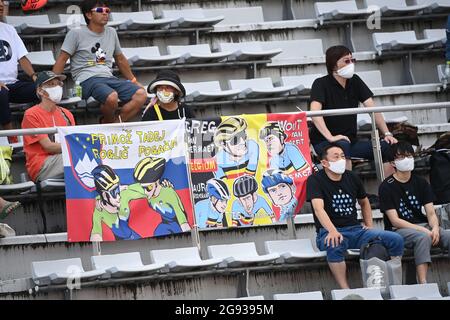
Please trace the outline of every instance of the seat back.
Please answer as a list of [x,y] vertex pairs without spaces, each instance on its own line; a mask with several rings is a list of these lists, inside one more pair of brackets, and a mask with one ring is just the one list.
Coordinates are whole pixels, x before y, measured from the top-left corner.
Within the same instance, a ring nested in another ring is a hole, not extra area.
[[209,44],[199,44],[197,45],[177,46],[168,46],[167,49],[169,54],[184,54],[188,53],[199,54],[211,54],[211,52]]
[[291,76],[285,76],[281,77],[281,81],[282,85],[287,86],[294,86],[303,85],[306,89],[311,89],[313,82],[318,78],[322,77],[324,75],[320,74],[307,74],[309,75]]
[[167,249],[157,250],[151,250],[150,253],[151,261],[154,263],[159,263],[163,264],[168,263],[174,261],[180,262],[187,261],[201,261],[201,259],[197,247],[188,247],[184,248]]
[[230,86],[231,89],[235,89],[244,90],[249,88],[254,89],[266,90],[267,89],[272,89],[274,88],[273,84],[272,79],[267,77],[267,78],[245,79],[233,80],[229,80]]
[[138,267],[143,266],[142,260],[139,252],[129,252],[131,253],[126,253],[110,255],[106,255],[92,256],[91,261],[93,269],[104,270],[113,267]]
[[335,300],[342,300],[350,295],[356,295],[361,297],[365,300],[383,300],[380,289],[378,288],[360,288],[356,289],[345,289],[333,290],[331,291],[332,299]]
[[248,42],[244,42],[236,43],[229,42],[231,43],[219,43],[219,47],[220,51],[226,52],[227,51],[235,51],[240,50],[246,52],[254,52],[259,53],[257,52],[262,52],[263,50],[261,42],[257,41],[252,41]]
[[79,25],[86,25],[85,19],[84,18],[82,14],[58,14],[58,16],[61,22],[70,24],[71,26],[72,24]]
[[444,29],[425,29],[424,32],[424,38],[429,39],[446,39],[446,30]]
[[411,298],[414,297],[420,298],[424,298],[431,297],[429,298],[438,297],[442,297],[439,290],[437,283],[429,283],[425,284],[405,285],[393,285],[389,287],[391,299]]
[[373,38],[375,42],[376,45],[380,45],[384,43],[388,43],[392,41],[415,41],[417,40],[416,35],[414,31],[401,31],[399,32],[391,32],[377,33],[373,33]]
[[28,52],[27,57],[33,65],[51,65],[53,66],[55,62],[55,59],[52,51],[37,51],[33,52]]
[[261,47],[266,50],[277,49],[282,49],[282,52],[275,56],[272,60],[297,60],[301,58],[314,57],[324,56],[322,41],[321,39],[307,39],[305,40],[292,40],[272,41],[260,42]]
[[184,86],[187,94],[191,93],[195,91],[208,92],[218,92],[222,91],[219,81],[207,81],[205,82],[187,83],[183,83]]
[[285,240],[269,241],[265,241],[265,249],[267,253],[276,253],[280,254],[289,252],[294,253],[301,253],[314,251],[312,244],[310,239],[296,239],[292,240]]
[[234,25],[252,23],[260,23],[264,22],[264,19],[262,7],[257,6],[255,7],[248,7],[228,8],[206,9],[205,8],[204,13],[205,17],[209,17],[224,16],[224,19],[216,25]]
[[149,22],[154,20],[154,16],[152,11],[142,11],[138,12],[112,12],[111,15],[111,20],[114,21],[122,21],[131,19],[132,20],[141,21],[145,21]]
[[405,0],[364,0],[366,7],[373,6],[384,7],[386,6],[398,8],[407,7]]
[[315,2],[314,5],[317,17],[324,14],[329,13],[335,10],[344,11],[357,11],[358,9],[355,1],[351,0],[346,1],[324,2]]
[[210,258],[220,258],[224,259],[232,256],[236,258],[240,258],[253,257],[258,256],[256,249],[255,242],[248,242],[246,243],[216,245],[208,246],[208,253]]
[[162,10],[162,16],[165,18],[172,18],[176,19],[181,18],[205,18],[204,10],[199,8],[195,9],[172,10]]
[[122,48],[122,51],[125,56],[125,57],[129,58],[134,56],[145,57],[159,57],[160,55],[159,48],[156,46],[150,46],[152,47],[147,47],[127,48]]
[[323,300],[323,295],[321,291],[315,291],[311,292],[294,293],[280,294],[274,294],[273,298],[275,299],[273,300]]
[[5,17],[5,21],[9,24],[14,26],[15,27],[25,23],[27,24],[44,25],[50,25],[50,21],[48,15],[28,15],[26,16],[7,16]]
[[379,70],[376,70],[372,71],[367,71],[357,72],[357,74],[366,84],[369,88],[379,88],[383,87],[381,72]]
[[44,261],[32,262],[32,277],[35,278],[44,277],[54,273],[64,274],[68,274],[76,272],[84,272],[83,266],[80,258],[72,258],[70,259],[55,260],[49,261]]

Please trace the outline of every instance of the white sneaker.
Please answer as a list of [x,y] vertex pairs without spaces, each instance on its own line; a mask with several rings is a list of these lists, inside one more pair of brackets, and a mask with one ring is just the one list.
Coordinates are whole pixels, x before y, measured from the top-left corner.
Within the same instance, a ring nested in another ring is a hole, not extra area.
[[10,226],[6,224],[0,223],[0,238],[8,237],[12,237],[16,235],[15,231]]

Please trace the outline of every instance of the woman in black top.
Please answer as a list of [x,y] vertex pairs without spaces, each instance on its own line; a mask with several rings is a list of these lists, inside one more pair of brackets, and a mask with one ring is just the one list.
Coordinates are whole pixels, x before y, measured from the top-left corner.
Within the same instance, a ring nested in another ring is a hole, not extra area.
[[[360,101],[366,107],[374,107],[373,94],[371,91],[358,75],[354,74],[354,65],[355,61],[350,50],[343,46],[333,46],[328,49],[326,53],[326,63],[328,75],[315,80],[312,86],[310,110],[313,111],[348,108],[358,108]],[[313,117],[313,121],[314,125],[310,135],[311,142],[317,154],[321,154],[321,150],[331,143],[335,143],[343,148],[347,161],[346,169],[351,170],[351,163],[350,158],[354,157],[368,159],[373,159],[372,145],[371,141],[357,141],[357,115],[353,115],[320,117]],[[382,115],[378,113],[376,115],[376,124],[384,138],[381,142],[383,160],[389,144],[398,142],[389,131]],[[385,170],[386,173],[392,173],[393,170],[389,163],[386,163]]]
[[147,92],[156,94],[144,111],[142,118],[143,121],[150,121],[189,118],[193,117],[189,109],[185,108],[180,102],[180,100],[186,93],[185,89],[180,80],[179,76],[174,72],[170,70],[163,70],[158,73],[156,78],[149,84]]

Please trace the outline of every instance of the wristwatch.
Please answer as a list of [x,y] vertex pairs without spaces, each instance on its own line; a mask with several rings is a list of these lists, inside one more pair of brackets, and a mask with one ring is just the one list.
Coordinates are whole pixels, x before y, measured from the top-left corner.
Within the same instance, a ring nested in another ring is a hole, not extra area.
[[384,135],[384,137],[390,136],[394,136],[393,135],[392,133],[388,131],[389,132],[385,132]]

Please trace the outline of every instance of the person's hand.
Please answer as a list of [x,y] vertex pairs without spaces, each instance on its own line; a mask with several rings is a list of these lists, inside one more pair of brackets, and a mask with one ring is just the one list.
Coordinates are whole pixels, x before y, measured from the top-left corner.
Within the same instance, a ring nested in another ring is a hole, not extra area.
[[439,243],[440,237],[440,232],[439,227],[436,227],[431,230],[432,245],[435,246]]
[[349,138],[347,136],[343,135],[334,135],[336,136],[331,136],[329,140],[328,138],[328,142],[332,143],[336,142],[340,140],[345,140],[349,142],[351,142]]
[[426,234],[431,237],[432,237],[432,232],[428,229],[424,227],[420,226],[419,227],[419,231],[420,231]]
[[331,233],[330,231],[324,241],[325,245],[329,247],[330,246],[333,248],[339,246],[340,244],[343,240],[343,238],[342,234],[337,231],[332,231]]
[[391,136],[385,136],[384,139],[384,141],[388,143],[389,144],[396,144],[398,141],[395,137]]
[[174,189],[174,185],[169,181],[170,180],[164,179],[161,183],[162,186],[166,188],[170,188]]
[[371,229],[374,227],[372,226],[367,226],[366,224],[362,223],[362,228],[365,230]]
[[180,225],[180,227],[182,231],[182,232],[186,232],[191,230],[191,228],[189,224],[188,223],[184,223]]
[[7,90],[8,92],[9,90],[9,89],[6,85],[5,83],[1,82],[0,83],[0,90],[4,89],[3,88]]

